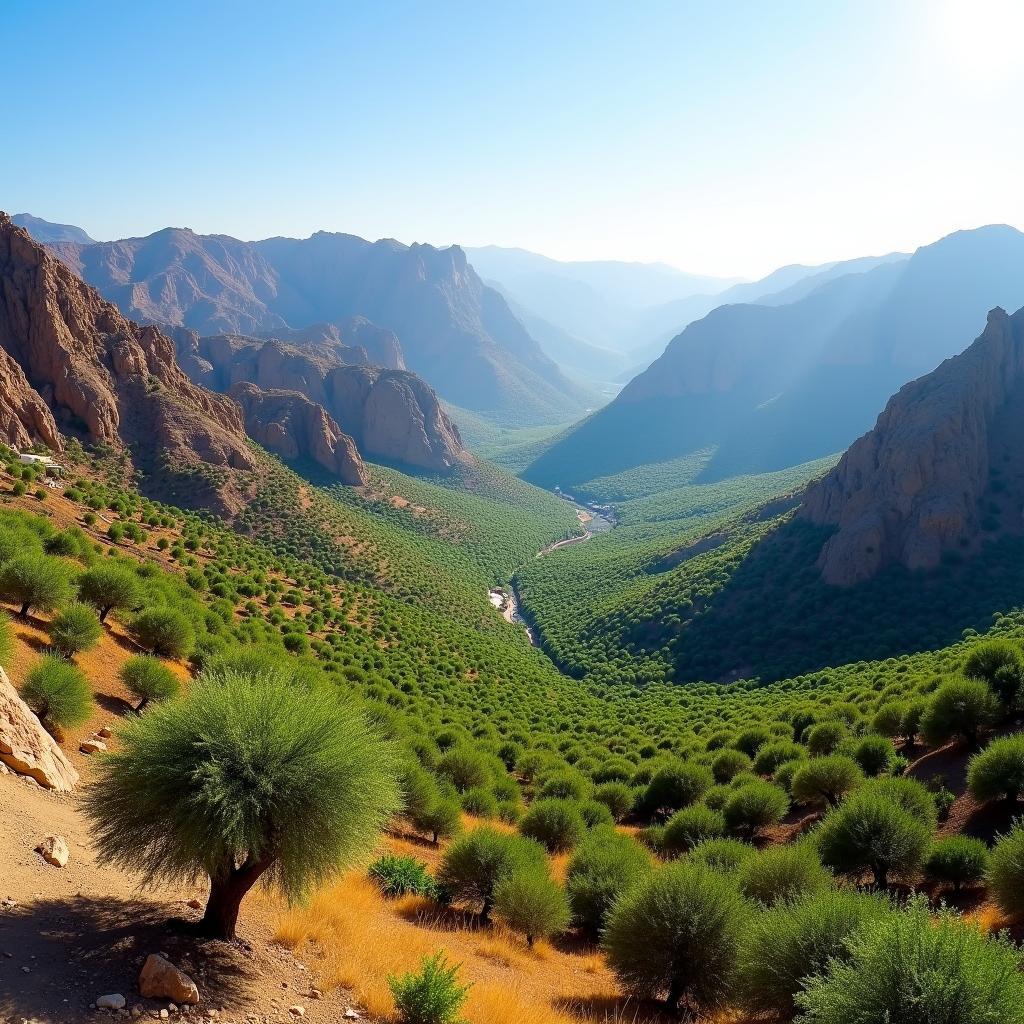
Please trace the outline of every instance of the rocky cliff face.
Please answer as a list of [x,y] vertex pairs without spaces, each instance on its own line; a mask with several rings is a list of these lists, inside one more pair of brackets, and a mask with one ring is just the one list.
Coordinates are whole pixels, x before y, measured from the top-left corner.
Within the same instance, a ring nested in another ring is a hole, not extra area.
[[891,399],[872,430],[852,445],[834,470],[807,491],[799,516],[837,529],[824,546],[818,561],[825,581],[846,586],[871,577],[885,565],[896,561],[911,569],[934,569],[948,549],[968,550],[979,542],[984,518],[987,531],[1021,532],[1024,495],[1021,471],[1024,461],[1019,444],[1024,417],[1024,309],[1010,317],[1000,307],[990,312],[985,332],[965,351],[923,377],[906,385]]
[[404,356],[398,338],[393,332],[380,327],[363,317],[353,317],[340,324],[321,322],[300,329],[284,328],[259,333],[259,338],[278,340],[318,356],[332,358],[344,364],[361,365],[375,365],[390,369],[405,369]]
[[62,241],[53,248],[66,263],[129,316],[141,321],[192,329],[203,335],[234,333],[300,342],[318,334],[320,325],[335,325],[345,345],[366,348],[367,361],[398,370],[407,364],[456,404],[479,410],[503,410],[511,417],[558,422],[583,409],[589,396],[561,375],[496,291],[483,285],[459,247],[407,246],[390,239],[370,242],[352,235],[319,232],[307,239],[274,238],[250,243],[220,235],[200,236],[187,229],[168,228],[146,237],[87,244]]
[[349,485],[361,485],[366,483],[365,467],[354,442],[321,407],[297,391],[277,390],[265,391],[251,383],[239,382],[231,388],[230,395],[241,407],[249,436],[286,461],[311,460]]
[[[206,464],[226,470],[251,470],[256,466],[247,445],[239,408],[231,401],[195,385],[176,364],[173,342],[153,326],[142,327],[128,320],[18,226],[0,212],[0,390],[4,412],[0,413],[0,438],[16,446],[40,441],[60,451],[60,433],[127,449],[151,488],[167,487],[177,473]],[[239,481],[228,473],[220,484],[190,484],[187,497],[225,512],[240,500]]]
[[363,365],[342,365],[337,359],[272,340],[266,342],[233,334],[199,338],[194,332],[174,331],[179,361],[193,380],[213,390],[228,393],[241,382],[248,382],[266,391],[295,391],[322,407],[356,442],[364,456],[440,472],[449,470],[466,457],[456,426],[445,413],[432,389],[414,373]]

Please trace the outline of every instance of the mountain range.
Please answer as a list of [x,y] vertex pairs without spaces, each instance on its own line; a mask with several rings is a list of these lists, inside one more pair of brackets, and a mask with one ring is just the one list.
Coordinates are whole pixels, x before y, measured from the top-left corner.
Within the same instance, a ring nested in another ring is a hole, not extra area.
[[77,230],[19,214],[23,224],[54,251],[66,265],[136,322],[194,329],[201,334],[284,335],[284,341],[321,324],[343,327],[358,317],[396,336],[401,354],[390,358],[424,377],[449,403],[516,424],[566,421],[595,403],[587,390],[568,380],[522,325],[499,293],[483,284],[458,246],[440,249],[424,244],[404,245],[388,238],[373,243],[352,235],[319,232],[306,239],[272,238],[250,243],[223,235],[199,235],[186,228],[168,228],[143,237],[96,243]]
[[1005,225],[956,233],[919,249],[908,259],[887,259],[858,264],[854,273],[839,273],[836,267],[796,281],[767,301],[721,305],[674,337],[660,358],[627,385],[615,400],[563,435],[526,470],[525,478],[543,485],[572,485],[646,464],[663,463],[709,449],[715,453],[701,475],[703,480],[784,468],[841,450],[869,427],[889,394],[960,350],[974,327],[994,305],[1015,309],[1024,303],[1024,235]]

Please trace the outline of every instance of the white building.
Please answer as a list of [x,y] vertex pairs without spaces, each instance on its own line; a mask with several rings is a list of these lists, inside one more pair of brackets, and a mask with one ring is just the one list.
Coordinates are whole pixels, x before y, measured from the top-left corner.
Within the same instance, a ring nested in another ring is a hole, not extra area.
[[63,471],[63,467],[54,460],[50,456],[25,453],[19,454],[19,461],[24,464],[35,466],[41,468],[46,472],[58,475]]

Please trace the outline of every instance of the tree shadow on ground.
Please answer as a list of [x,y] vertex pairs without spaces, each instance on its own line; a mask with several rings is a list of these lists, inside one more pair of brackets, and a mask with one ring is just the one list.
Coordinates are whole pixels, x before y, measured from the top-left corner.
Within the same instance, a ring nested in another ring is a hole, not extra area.
[[88,1006],[104,993],[123,993],[129,1007],[141,1002],[149,1011],[167,1005],[167,1001],[142,1000],[138,995],[137,978],[144,960],[151,953],[160,953],[193,978],[201,993],[202,1005],[217,1008],[234,1002],[261,970],[252,948],[246,944],[224,942],[196,936],[192,919],[199,914],[178,903],[183,917],[169,920],[166,906],[135,898],[75,896],[65,899],[42,898],[6,909],[0,916],[0,1020],[30,1020],[45,1024],[65,1024],[93,1018]]
[[679,1018],[669,1014],[657,1004],[647,1000],[639,1001],[632,997],[600,996],[570,996],[556,998],[553,1002],[554,1008],[585,1022],[599,1022],[603,1024],[662,1024],[669,1021],[678,1024]]

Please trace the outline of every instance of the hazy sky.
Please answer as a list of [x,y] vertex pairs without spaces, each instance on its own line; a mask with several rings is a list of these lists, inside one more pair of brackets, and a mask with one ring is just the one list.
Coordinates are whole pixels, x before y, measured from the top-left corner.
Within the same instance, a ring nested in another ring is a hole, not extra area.
[[1024,60],[1024,0],[815,0],[811,2],[619,2],[560,0],[501,2],[290,2],[4,0],[0,5],[4,139],[0,152],[0,208],[79,224],[100,239],[146,233],[169,224],[251,238],[327,229],[412,241],[520,246],[564,259],[611,258],[667,262],[695,272],[756,276],[787,262],[812,262],[910,248],[958,228],[1000,221],[1024,228]]

